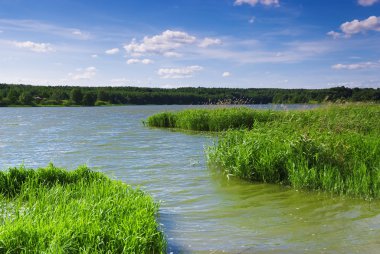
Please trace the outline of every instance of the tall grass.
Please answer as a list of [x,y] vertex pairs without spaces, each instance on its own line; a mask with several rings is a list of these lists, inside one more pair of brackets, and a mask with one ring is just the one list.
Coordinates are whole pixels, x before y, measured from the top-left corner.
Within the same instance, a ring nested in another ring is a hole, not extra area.
[[327,191],[334,193],[369,198],[380,198],[380,104],[344,104],[342,105],[329,105],[310,110],[294,110],[284,111],[256,110],[245,108],[200,109],[183,111],[175,113],[164,113],[148,117],[148,126],[171,127],[186,129],[208,131],[226,131],[221,133],[218,142],[206,150],[209,166],[220,170],[229,177],[233,176],[252,181],[290,185],[296,188]]
[[101,173],[92,171],[85,167],[80,167],[76,170],[70,172],[50,166],[34,170],[22,168],[12,168],[5,172],[0,172],[0,253],[161,253],[165,252],[166,245],[163,234],[159,230],[155,217],[158,208],[150,196],[121,182],[111,180]]
[[147,118],[145,124],[151,127],[178,128],[186,130],[203,131],[223,131],[229,129],[243,128],[247,129],[251,128],[256,121],[263,122],[270,121],[277,118],[279,116],[278,112],[269,110],[264,111],[251,109],[246,107],[236,107],[228,108],[222,107],[224,108],[206,109],[192,109],[176,112],[164,112],[153,115]]
[[380,105],[345,105],[343,106],[331,106],[309,111],[284,112],[279,121],[257,123],[251,131],[231,130],[221,136],[217,144],[207,149],[208,164],[212,167],[217,168],[229,176],[234,176],[253,181],[290,185],[297,188],[328,191],[334,193],[367,198],[380,198]]

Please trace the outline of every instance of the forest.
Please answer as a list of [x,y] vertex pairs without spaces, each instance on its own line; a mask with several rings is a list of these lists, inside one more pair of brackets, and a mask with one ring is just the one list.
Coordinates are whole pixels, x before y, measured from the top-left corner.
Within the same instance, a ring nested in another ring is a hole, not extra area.
[[227,104],[258,104],[281,103],[285,104],[300,103],[346,102],[380,102],[380,88],[348,88],[343,86],[324,89],[290,89],[268,88],[218,88],[188,87],[168,89],[160,88],[126,87],[85,87],[63,86],[40,86],[5,84],[0,84],[0,106],[94,106],[117,105],[143,105],[147,104],[158,105],[175,104],[189,105],[216,104],[220,103]]

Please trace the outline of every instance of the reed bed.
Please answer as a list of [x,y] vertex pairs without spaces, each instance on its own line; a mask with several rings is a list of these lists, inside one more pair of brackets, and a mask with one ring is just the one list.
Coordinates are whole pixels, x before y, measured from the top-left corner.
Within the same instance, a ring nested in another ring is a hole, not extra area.
[[201,131],[211,131],[215,132],[224,131],[230,129],[240,129],[242,128],[247,129],[252,128],[253,124],[258,121],[262,122],[271,121],[278,118],[281,115],[276,111],[268,110],[264,111],[251,109],[247,107],[230,107],[232,108],[222,107],[223,108],[205,109],[190,109],[177,112],[165,112],[156,114],[149,117],[147,119],[144,123],[148,126],[152,127],[171,128],[177,128],[186,130]]
[[[210,110],[188,110],[176,113],[170,113],[171,118],[175,119],[177,129],[185,125],[186,129],[201,130],[228,130],[220,133],[218,140],[215,144],[205,149],[209,167],[219,170],[229,177],[237,177],[254,182],[277,183],[292,186],[297,189],[304,189],[322,191],[370,199],[380,197],[380,104],[344,104],[342,105],[330,105],[310,110],[268,111],[239,108]],[[203,128],[196,125],[199,120],[198,125],[207,126]]]
[[111,180],[102,173],[92,171],[84,166],[72,171],[68,171],[49,165],[48,167],[35,170],[21,168],[12,168],[7,171],[0,172],[0,253],[164,253],[166,249],[166,244],[163,234],[159,229],[155,217],[158,207],[148,195],[119,181]]

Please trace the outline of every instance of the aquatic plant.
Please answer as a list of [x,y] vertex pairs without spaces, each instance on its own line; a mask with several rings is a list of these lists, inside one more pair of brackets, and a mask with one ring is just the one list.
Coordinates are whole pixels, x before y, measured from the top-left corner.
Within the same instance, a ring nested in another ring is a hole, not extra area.
[[[370,198],[380,198],[380,104],[342,104],[340,105],[326,105],[310,110],[288,110],[284,111],[256,110],[242,107],[238,108],[206,109],[191,109],[173,113],[166,113],[152,116],[148,118],[148,126],[171,127],[200,131],[222,131],[217,142],[206,150],[209,166],[218,169],[229,177],[233,176],[255,182],[278,183],[304,189],[328,191],[333,193]],[[169,116],[173,120],[167,124]]]
[[275,121],[255,124],[254,128],[249,131],[230,130],[223,134],[215,145],[207,149],[208,164],[212,167],[220,170],[228,176],[234,176],[253,181],[290,185],[296,188],[328,191],[333,193],[370,198],[380,198],[380,107],[376,105],[349,105],[347,106],[333,106],[307,111],[284,112],[281,121]]
[[190,109],[177,112],[165,112],[156,114],[147,118],[145,124],[151,127],[180,128],[179,129],[199,131],[222,131],[230,129],[237,129],[241,128],[248,129],[252,128],[255,122],[262,122],[271,121],[279,116],[278,112],[270,110],[262,111],[264,110],[256,110],[246,107],[220,107],[222,108],[204,109]]
[[0,253],[164,253],[166,246],[163,234],[158,227],[155,217],[158,208],[150,196],[119,181],[111,180],[102,173],[92,171],[84,166],[72,171],[68,171],[49,165],[48,167],[35,170],[27,169],[23,167],[10,169],[0,173]]

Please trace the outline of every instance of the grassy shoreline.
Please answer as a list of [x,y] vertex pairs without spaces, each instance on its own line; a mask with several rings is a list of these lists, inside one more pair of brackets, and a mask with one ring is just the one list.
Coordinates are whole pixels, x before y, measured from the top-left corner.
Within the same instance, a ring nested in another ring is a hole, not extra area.
[[165,127],[171,127],[207,131],[222,131],[218,141],[212,146],[206,149],[207,160],[209,167],[219,170],[229,177],[233,176],[254,182],[277,183],[291,186],[295,188],[322,191],[370,199],[380,197],[380,104],[345,104],[343,105],[332,105],[310,110],[296,110],[282,111],[260,110],[241,108],[229,108],[206,110],[187,110],[175,113],[163,113],[149,117],[147,121],[148,126]]
[[22,167],[0,172],[0,253],[121,253],[164,253],[166,249],[166,244],[163,233],[159,229],[155,216],[159,207],[153,202],[152,198],[140,190],[136,190],[121,182],[112,180],[100,172],[95,172],[83,166],[73,171],[68,171],[49,165],[48,167],[35,170],[26,169]]

